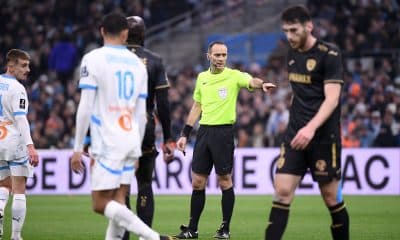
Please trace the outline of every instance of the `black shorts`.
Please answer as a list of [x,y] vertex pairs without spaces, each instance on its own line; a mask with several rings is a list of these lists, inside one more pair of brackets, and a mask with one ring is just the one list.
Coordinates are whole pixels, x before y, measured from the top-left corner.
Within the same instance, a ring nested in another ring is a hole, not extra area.
[[295,150],[287,143],[282,143],[280,151],[280,155],[277,162],[277,168],[276,173],[285,173],[302,176],[302,178],[309,168],[314,181],[323,183],[324,182],[329,182],[333,179],[337,179],[340,180],[341,176],[341,146],[340,142],[335,142],[333,143],[312,143],[304,150]]
[[213,165],[215,166],[215,171],[217,175],[222,175],[231,174],[233,166],[234,142],[234,132],[233,125],[227,125],[209,126],[201,125],[198,131],[196,142],[194,148],[192,164],[192,171],[196,173],[201,174],[209,175],[212,169]]

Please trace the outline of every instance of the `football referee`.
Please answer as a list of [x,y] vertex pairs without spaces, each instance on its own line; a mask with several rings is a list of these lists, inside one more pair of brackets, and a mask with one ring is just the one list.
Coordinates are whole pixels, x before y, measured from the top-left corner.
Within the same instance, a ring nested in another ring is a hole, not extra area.
[[224,239],[229,239],[230,235],[229,227],[234,205],[235,196],[234,193],[231,173],[233,164],[234,144],[234,132],[233,125],[236,120],[236,105],[238,93],[241,88],[246,88],[250,90],[262,88],[266,92],[276,86],[271,83],[264,83],[260,78],[252,78],[249,74],[228,68],[226,64],[228,53],[227,46],[222,42],[217,41],[210,44],[208,48],[207,58],[210,62],[210,68],[206,71],[202,72],[198,75],[193,98],[194,102],[181,136],[177,143],[178,150],[184,152],[187,141],[194,124],[201,115],[200,124],[194,149],[192,164],[192,186],[193,190],[191,196],[190,217],[189,226],[182,225],[180,229],[182,231],[174,237],[181,239],[198,239],[198,225],[199,219],[205,204],[205,188],[210,171],[215,165],[215,170],[218,177],[218,183],[222,191],[222,202],[221,200],[223,221],[213,238]]

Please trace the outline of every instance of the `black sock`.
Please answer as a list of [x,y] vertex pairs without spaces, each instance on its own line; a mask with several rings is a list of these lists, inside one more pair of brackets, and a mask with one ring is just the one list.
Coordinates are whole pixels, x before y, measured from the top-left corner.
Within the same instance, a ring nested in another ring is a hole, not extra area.
[[142,184],[138,190],[137,200],[136,205],[136,209],[138,217],[146,224],[150,227],[152,226],[152,222],[154,213],[154,198],[151,184],[145,183],[143,184]]
[[281,239],[286,227],[288,220],[290,205],[291,204],[285,204],[277,202],[274,201],[272,205],[272,206],[269,218],[269,222],[266,228],[265,233],[265,240],[279,240]]
[[[128,209],[131,209],[130,198],[130,192],[128,192],[125,198],[125,203]],[[123,236],[122,239],[123,240],[129,240],[130,236],[130,235],[129,231],[125,231]]]
[[199,219],[205,205],[205,191],[204,189],[202,190],[194,190],[192,191],[191,200],[190,219],[189,224],[189,228],[194,231],[197,231]]
[[131,209],[130,198],[130,193],[128,193],[125,198],[125,203],[128,209]]
[[349,238],[349,217],[344,202],[341,202],[334,206],[330,207],[329,208],[330,213],[332,218],[331,233],[334,240],[348,240]]
[[235,195],[233,187],[230,188],[222,191],[222,196],[221,203],[223,219],[223,226],[225,230],[229,231],[229,227],[233,211],[235,199]]

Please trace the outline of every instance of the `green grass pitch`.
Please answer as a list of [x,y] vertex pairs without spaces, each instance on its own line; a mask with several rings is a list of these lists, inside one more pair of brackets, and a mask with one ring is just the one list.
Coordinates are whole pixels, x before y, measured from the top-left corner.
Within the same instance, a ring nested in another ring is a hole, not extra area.
[[[107,222],[105,218],[96,214],[91,211],[91,200],[89,196],[27,196],[28,212],[23,233],[24,240],[40,240],[55,239],[60,240],[103,239]],[[355,240],[400,239],[400,196],[344,196],[351,218],[351,239]],[[330,217],[319,196],[297,196],[292,206],[289,221],[284,239],[291,240],[330,240]],[[252,239],[263,239],[268,214],[272,198],[268,196],[237,196],[231,227],[231,239],[243,240]],[[188,222],[190,196],[156,196],[156,210],[154,222],[154,228],[162,233],[175,234],[179,231],[179,225]],[[199,239],[211,239],[221,220],[220,196],[207,196],[206,205],[200,221],[199,230]],[[4,229],[5,233],[5,239],[10,239],[10,207],[11,201],[9,201],[6,216]],[[135,236],[130,239],[137,239]],[[135,198],[132,196],[133,203]]]

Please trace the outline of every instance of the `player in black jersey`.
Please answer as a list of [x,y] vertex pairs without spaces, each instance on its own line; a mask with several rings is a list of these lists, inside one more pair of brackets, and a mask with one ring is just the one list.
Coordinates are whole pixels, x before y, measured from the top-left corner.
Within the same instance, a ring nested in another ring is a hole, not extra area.
[[271,240],[281,239],[287,224],[290,205],[294,197],[295,190],[308,169],[310,170],[314,181],[318,182],[322,197],[332,217],[331,233],[334,240],[349,240],[349,217],[341,193],[340,181],[341,177],[340,95],[343,82],[343,75],[342,58],[340,50],[331,44],[318,40],[312,35],[313,25],[308,10],[302,6],[293,6],[285,10],[281,15],[282,27],[290,46],[287,56],[287,64],[288,76],[293,92],[293,97],[288,128],[281,149],[274,182],[275,194],[264,239]]
[[[174,143],[171,137],[170,122],[171,124],[168,94],[169,84],[161,57],[144,47],[145,31],[145,25],[143,19],[137,16],[127,17],[129,30],[127,43],[127,47],[140,58],[141,58],[146,66],[148,74],[148,81],[147,114],[147,122],[145,134],[142,144],[142,155],[139,159],[139,167],[136,172],[136,176],[138,189],[136,208],[137,214],[147,225],[151,227],[154,213],[154,200],[152,186],[152,178],[155,165],[155,160],[158,153],[155,146],[155,117],[154,113],[155,107],[155,101],[157,108],[157,117],[161,124],[163,132],[164,143],[162,147],[164,160],[167,164],[174,159],[173,153],[174,149]],[[126,200],[127,207],[130,207],[130,200],[128,194]],[[129,233],[126,232],[123,239],[129,239]]]

